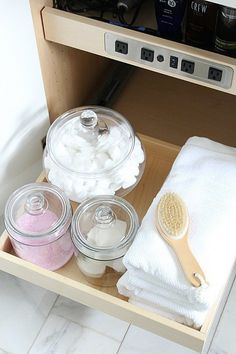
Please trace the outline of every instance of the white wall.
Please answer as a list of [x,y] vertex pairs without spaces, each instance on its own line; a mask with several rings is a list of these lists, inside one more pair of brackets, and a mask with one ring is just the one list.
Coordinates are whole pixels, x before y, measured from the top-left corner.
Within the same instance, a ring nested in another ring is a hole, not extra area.
[[0,160],[1,164],[0,173],[0,217],[3,211],[5,202],[10,193],[17,187],[34,180],[41,169],[42,150],[41,139],[45,136],[49,124],[45,98],[40,69],[29,4],[28,0],[0,0],[0,113]]

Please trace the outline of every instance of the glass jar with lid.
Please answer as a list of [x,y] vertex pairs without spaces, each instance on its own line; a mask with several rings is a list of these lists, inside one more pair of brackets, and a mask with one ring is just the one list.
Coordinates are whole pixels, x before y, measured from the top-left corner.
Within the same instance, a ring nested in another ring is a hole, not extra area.
[[80,205],[75,212],[72,219],[72,238],[75,248],[75,254],[79,268],[89,282],[98,286],[115,286],[119,278],[126,270],[123,264],[123,258],[133,241],[139,227],[139,219],[134,207],[122,198],[115,196],[99,196],[87,200]]
[[70,199],[79,203],[88,198],[98,195],[114,195],[123,196],[130,192],[136,185],[139,181],[144,171],[145,159],[144,149],[139,139],[134,133],[130,124],[122,115],[115,111],[104,107],[90,106],[92,107],[82,107],[71,110],[60,116],[51,126],[47,135],[46,147],[44,155],[44,165],[48,181],[62,189]]
[[19,257],[50,270],[55,270],[63,266],[73,256],[73,246],[70,233],[71,229],[72,209],[69,201],[65,194],[58,188],[44,183],[33,183],[24,186],[16,190],[8,199],[5,209],[5,225],[15,252]]

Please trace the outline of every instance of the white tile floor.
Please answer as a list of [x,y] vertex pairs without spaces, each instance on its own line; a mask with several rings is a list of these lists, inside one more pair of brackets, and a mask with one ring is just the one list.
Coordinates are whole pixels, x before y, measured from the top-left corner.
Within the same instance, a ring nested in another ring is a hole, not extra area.
[[[170,342],[148,332],[100,312],[96,311],[67,299],[54,294],[4,273],[0,272],[0,354],[119,354],[195,354],[195,352]],[[231,294],[212,344],[209,354],[236,354],[235,322],[236,318],[236,285],[235,283]]]

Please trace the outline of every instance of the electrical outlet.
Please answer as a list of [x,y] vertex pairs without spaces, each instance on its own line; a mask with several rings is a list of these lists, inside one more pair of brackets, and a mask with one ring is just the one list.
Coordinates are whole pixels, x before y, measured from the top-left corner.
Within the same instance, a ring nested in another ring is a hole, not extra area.
[[210,67],[208,73],[208,79],[220,82],[222,78],[222,74],[223,74],[222,70],[214,68],[215,67]]
[[141,50],[141,59],[149,62],[153,62],[154,58],[154,51],[149,49],[143,48]]
[[126,62],[127,60],[131,64],[153,70],[154,71],[161,71],[161,72],[171,76],[179,77],[186,80],[191,77],[195,81],[210,84],[211,86],[220,87],[226,89],[230,89],[235,75],[232,67],[200,57],[177,51],[172,48],[163,47],[150,42],[146,43],[143,41],[134,39],[130,37],[124,37],[115,33],[106,32],[104,36],[104,48],[109,57]]
[[195,63],[190,61],[185,60],[183,59],[181,63],[181,71],[182,71],[189,74],[193,74],[194,72]]
[[128,43],[117,40],[115,42],[115,52],[116,52],[126,55],[128,54]]

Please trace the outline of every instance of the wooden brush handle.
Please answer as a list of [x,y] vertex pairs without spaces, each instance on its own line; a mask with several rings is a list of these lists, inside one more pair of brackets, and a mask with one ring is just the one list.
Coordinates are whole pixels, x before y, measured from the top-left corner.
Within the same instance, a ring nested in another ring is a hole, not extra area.
[[198,287],[203,284],[201,283],[200,279],[195,276],[196,273],[200,275],[200,276],[206,284],[206,282],[205,275],[196,259],[193,254],[189,246],[188,242],[188,238],[186,236],[181,239],[175,240],[167,239],[169,240],[167,240],[175,252],[178,258],[186,277],[191,284],[195,287]]

